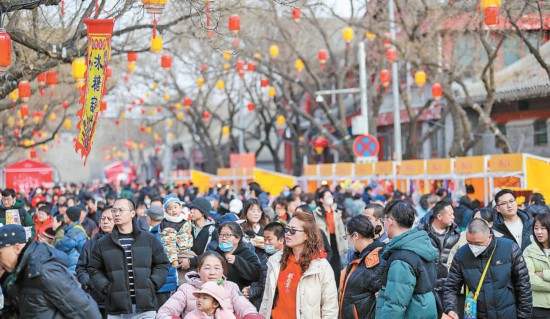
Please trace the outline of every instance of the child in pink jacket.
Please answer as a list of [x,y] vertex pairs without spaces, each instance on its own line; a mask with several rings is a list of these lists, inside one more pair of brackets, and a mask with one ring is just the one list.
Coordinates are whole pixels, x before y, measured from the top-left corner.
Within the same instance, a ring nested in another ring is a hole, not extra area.
[[218,282],[210,281],[205,283],[192,294],[197,298],[196,306],[197,304],[197,309],[189,313],[185,317],[185,319],[237,319],[231,311],[225,309],[224,301],[228,297],[224,287],[222,285],[223,282]]

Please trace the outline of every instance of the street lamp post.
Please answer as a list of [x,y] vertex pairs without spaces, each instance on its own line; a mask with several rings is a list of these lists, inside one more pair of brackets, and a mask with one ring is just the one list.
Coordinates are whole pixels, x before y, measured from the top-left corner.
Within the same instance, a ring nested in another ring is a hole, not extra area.
[[[392,88],[393,92],[394,114],[394,160],[398,161],[402,161],[402,146],[400,110],[399,92],[398,65],[397,60],[392,63]],[[391,37],[394,42],[396,38],[395,22],[394,0],[389,0],[389,9],[390,31]],[[393,43],[392,46],[395,50],[395,46]]]

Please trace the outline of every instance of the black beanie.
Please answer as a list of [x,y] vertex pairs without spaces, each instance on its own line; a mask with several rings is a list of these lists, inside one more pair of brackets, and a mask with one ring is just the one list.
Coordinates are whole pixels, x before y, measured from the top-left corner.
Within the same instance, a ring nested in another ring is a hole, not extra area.
[[206,217],[208,217],[210,213],[211,207],[210,201],[203,197],[199,197],[194,199],[189,208],[190,209],[195,208],[199,210]]
[[79,221],[81,212],[81,207],[79,206],[72,206],[68,208],[66,212],[67,217],[73,222]]

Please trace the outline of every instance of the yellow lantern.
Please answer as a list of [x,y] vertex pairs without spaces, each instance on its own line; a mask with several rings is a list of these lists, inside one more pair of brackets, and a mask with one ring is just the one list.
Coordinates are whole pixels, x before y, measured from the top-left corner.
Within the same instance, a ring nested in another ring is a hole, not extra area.
[[10,94],[9,92],[9,97],[12,102],[16,102],[19,98],[19,94],[18,89],[13,90]]
[[275,87],[271,86],[270,86],[268,90],[268,96],[271,98],[275,97],[276,93],[276,91]]
[[43,106],[43,110],[46,111],[47,111],[48,107],[49,108],[48,104],[46,104]]
[[145,129],[147,134],[150,134],[152,132],[152,128],[150,127],[146,127],[146,129]]
[[279,115],[277,118],[277,125],[280,126],[284,126],[286,122],[286,120],[284,116],[283,115]]
[[164,94],[164,99],[167,101],[171,100],[170,99],[170,95],[168,94]]
[[345,41],[345,42],[349,44],[353,39],[354,35],[354,32],[352,28],[350,27],[345,27],[342,32],[342,36]]
[[27,147],[34,145],[34,141],[27,139],[25,139],[23,143],[24,146]]
[[223,58],[228,61],[231,60],[232,56],[232,52],[229,50],[224,50],[223,54]]
[[260,60],[261,60],[262,56],[261,53],[255,53],[253,57],[255,58],[253,59]]
[[151,39],[151,51],[157,53],[163,50],[163,41],[161,36],[159,35],[155,36],[157,37]]
[[151,115],[155,115],[155,110],[153,109],[149,109],[149,114]]
[[230,134],[230,130],[229,126],[223,126],[222,129],[222,135],[226,136]]
[[150,97],[150,93],[148,92],[147,91],[145,95],[147,99],[148,98]]
[[200,88],[204,85],[205,81],[205,79],[201,77],[197,79],[197,86]]
[[181,103],[177,103],[176,105],[176,109],[179,110],[183,109],[182,108],[182,104]]
[[139,144],[139,148],[143,150],[145,148],[145,144],[146,143],[142,142]]
[[40,123],[41,119],[39,116],[34,116],[33,121],[35,124],[36,124]]
[[23,119],[19,119],[18,124],[17,122],[17,126],[22,127],[24,126],[24,120]]
[[152,87],[153,91],[154,90],[158,87],[158,84],[155,82],[153,82]]
[[71,121],[68,119],[67,118],[64,122],[64,126],[66,129],[70,129],[72,125]]
[[169,119],[166,121],[166,125],[169,127],[171,127],[173,125],[173,121]]
[[120,117],[121,120],[125,120],[126,116],[125,117],[125,113],[122,113]]
[[496,7],[500,8],[502,4],[501,1],[502,0],[481,0],[480,9],[483,10],[488,7]]
[[423,71],[417,71],[415,74],[415,83],[420,87],[422,87],[426,82],[426,73]]
[[15,121],[13,117],[9,117],[7,121],[8,125],[8,126],[12,127],[15,123]]
[[181,121],[182,119],[183,121],[184,117],[183,112],[182,114],[181,112],[177,114],[177,119]]
[[55,113],[51,113],[49,117],[50,121],[54,122],[56,119],[56,115]]
[[154,133],[153,137],[154,139],[158,139],[159,137],[158,133]]
[[277,45],[272,45],[269,50],[270,57],[271,56],[274,60],[279,54],[279,49]]
[[170,139],[170,140],[174,138],[174,134],[173,133],[169,133],[168,135],[168,139]]
[[376,34],[371,33],[367,31],[366,34],[366,38],[370,40],[374,39],[376,38]]
[[224,63],[223,68],[225,71],[229,70],[230,68],[231,67],[229,63]]
[[223,80],[218,80],[216,84],[217,89],[220,90],[224,90],[225,86],[225,84]]
[[136,67],[136,63],[134,62],[127,62],[127,69],[129,73],[133,73],[135,71]]
[[297,71],[301,72],[304,68],[305,67],[304,63],[301,59],[297,59],[295,62],[295,67]]
[[78,58],[72,61],[72,77],[75,79],[77,88],[81,88],[85,83],[85,79],[84,78],[86,70],[86,63],[84,58]]

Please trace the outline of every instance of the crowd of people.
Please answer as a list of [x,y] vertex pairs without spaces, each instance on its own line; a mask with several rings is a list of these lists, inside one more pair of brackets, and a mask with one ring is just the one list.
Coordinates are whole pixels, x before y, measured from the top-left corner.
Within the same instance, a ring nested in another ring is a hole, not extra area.
[[486,206],[465,196],[454,201],[445,188],[419,197],[417,202],[402,192],[380,195],[370,185],[359,191],[325,185],[309,194],[299,186],[285,187],[280,194],[267,194],[256,181],[237,193],[229,185],[220,185],[203,194],[192,185],[163,185],[149,182],[122,186],[69,184],[48,189],[38,188],[27,194],[4,188],[1,193],[0,216],[0,252],[1,318],[190,318],[243,319],[266,318],[280,319],[435,318],[550,318],[550,210],[541,194],[533,194],[529,202],[520,207],[512,190],[500,190]]

